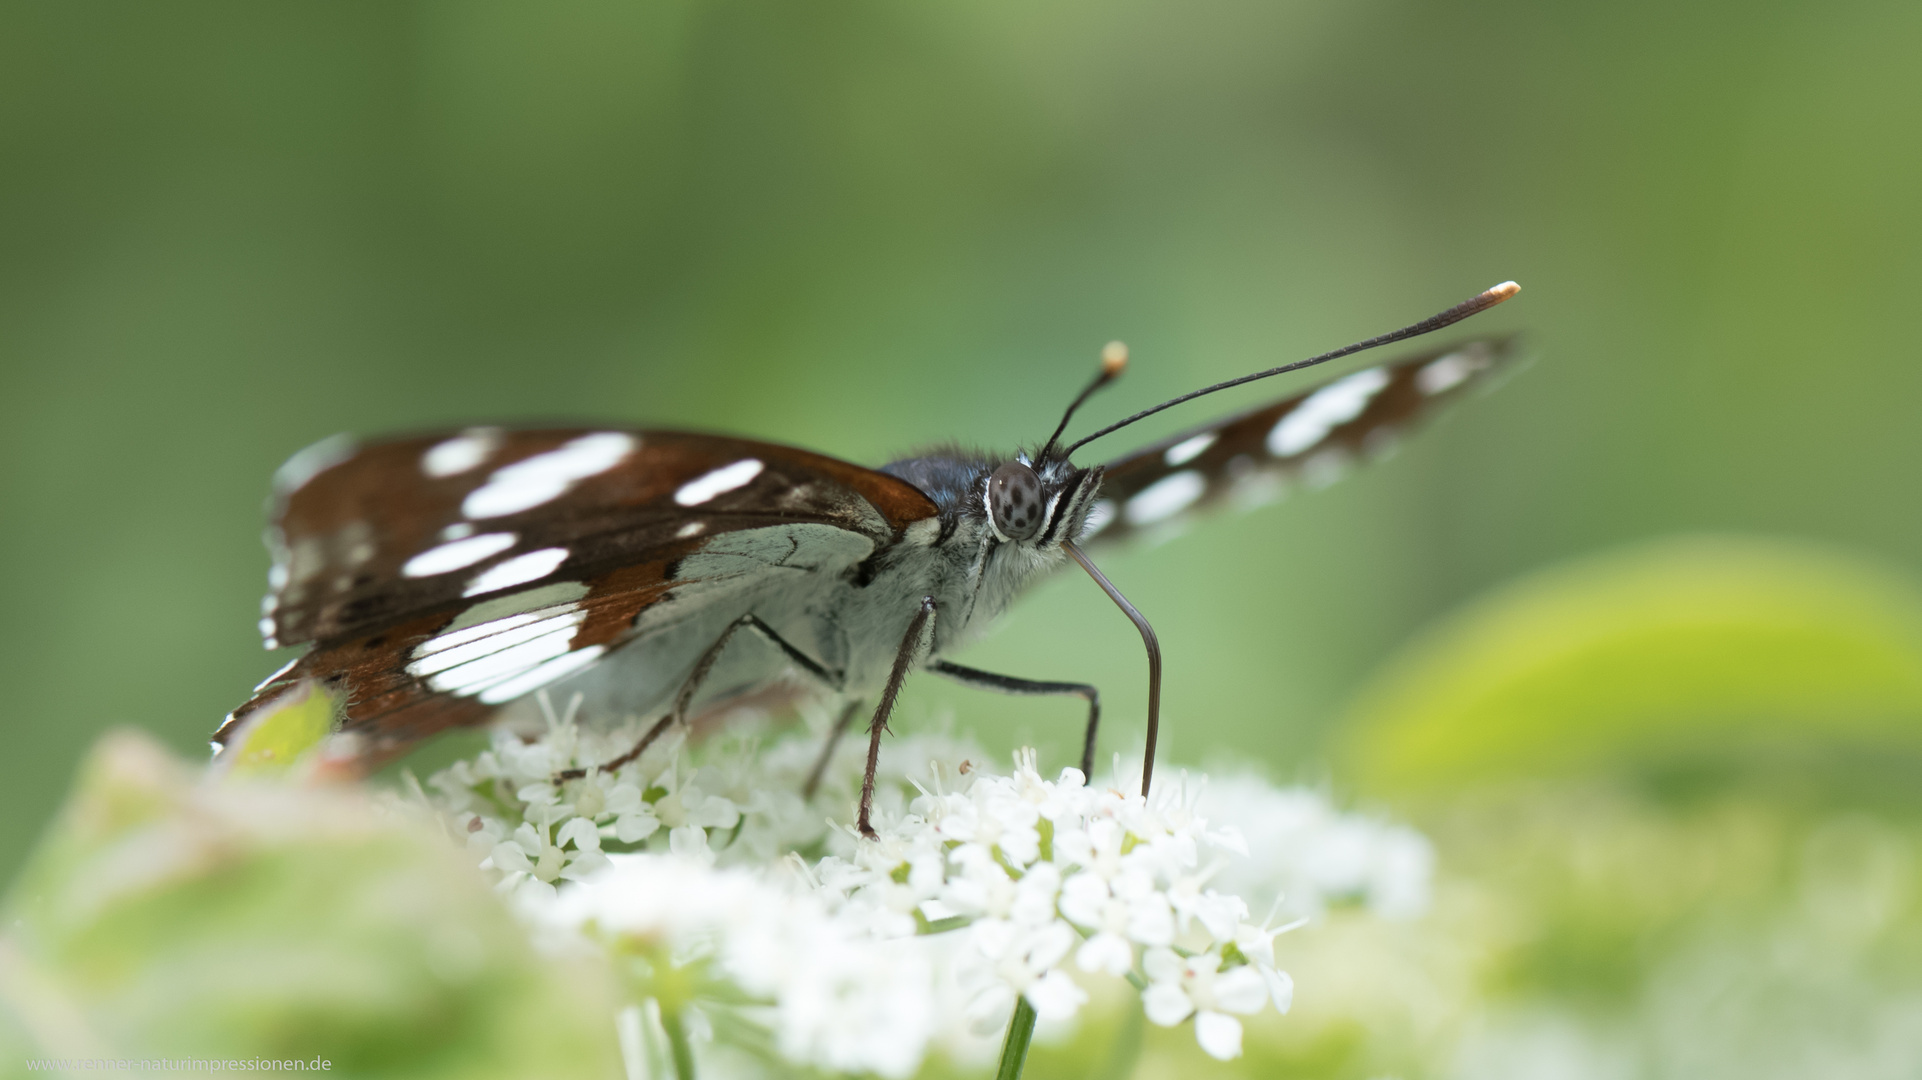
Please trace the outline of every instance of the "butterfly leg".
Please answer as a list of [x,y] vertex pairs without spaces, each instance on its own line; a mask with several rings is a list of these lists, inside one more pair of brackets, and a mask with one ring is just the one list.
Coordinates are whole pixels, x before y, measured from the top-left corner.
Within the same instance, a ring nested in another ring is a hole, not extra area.
[[988,672],[937,659],[928,664],[930,670],[968,686],[1015,695],[1078,696],[1086,700],[1089,708],[1087,725],[1080,765],[1084,778],[1091,777],[1100,713],[1099,690],[1091,684],[1031,680]]
[[804,786],[802,793],[804,801],[811,801],[821,782],[835,750],[839,742],[864,702],[857,698],[848,702],[829,734]]
[[870,726],[870,742],[857,818],[857,827],[863,836],[870,839],[879,838],[870,821],[875,786],[881,736],[887,729],[887,723],[903,683],[931,627],[937,604],[932,596],[924,597],[904,636]]
[[[673,724],[684,724],[687,709],[735,634],[742,629],[753,629],[766,640],[775,645],[798,667],[836,691],[841,688],[843,678],[788,642],[762,620],[750,613],[734,620],[700,656],[676,697],[672,710],[650,728],[628,752],[597,767],[602,771],[611,772],[636,759]],[[581,778],[587,774],[585,768],[563,770],[554,777],[557,782]]]

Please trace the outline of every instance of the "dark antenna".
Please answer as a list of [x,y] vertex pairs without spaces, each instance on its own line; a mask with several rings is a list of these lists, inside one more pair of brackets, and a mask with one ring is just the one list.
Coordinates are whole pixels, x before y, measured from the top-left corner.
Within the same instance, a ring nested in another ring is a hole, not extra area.
[[[1471,299],[1407,327],[1303,360],[1219,383],[1179,396],[1137,413],[1080,439],[1067,447],[1065,453],[1070,455],[1081,446],[1168,408],[1211,393],[1269,377],[1302,369],[1388,344],[1423,335],[1444,328],[1505,301],[1519,292],[1519,286],[1512,280],[1486,290]],[[1104,355],[1104,374],[1082,394],[1083,399],[1106,380]]]
[[1036,464],[1045,461],[1059,439],[1076,410],[1094,393],[1119,376],[1125,369],[1128,358],[1128,347],[1120,341],[1111,341],[1102,349],[1100,369],[1096,376],[1069,405],[1056,429],[1034,458]]

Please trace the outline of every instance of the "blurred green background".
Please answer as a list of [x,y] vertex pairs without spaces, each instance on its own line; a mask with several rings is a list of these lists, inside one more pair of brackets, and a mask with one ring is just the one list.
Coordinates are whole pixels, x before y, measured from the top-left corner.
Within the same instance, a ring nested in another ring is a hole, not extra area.
[[[1473,330],[1527,329],[1539,363],[1377,466],[1328,491],[1106,559],[1106,570],[1157,623],[1168,657],[1166,755],[1201,762],[1230,748],[1286,775],[1322,776],[1336,719],[1369,672],[1427,622],[1517,574],[1643,538],[1707,530],[1811,538],[1906,569],[1922,550],[1914,299],[1922,290],[1922,7],[1912,3],[1377,3],[748,4],[7,4],[0,32],[0,654],[10,743],[0,762],[0,873],[10,876],[97,731],[131,721],[189,752],[280,658],[260,653],[254,623],[267,560],[258,540],[269,473],[291,452],[322,436],[492,419],[591,418],[747,432],[872,463],[934,439],[1004,446],[1041,437],[1111,337],[1131,344],[1134,367],[1083,423],[1401,324],[1509,277],[1526,291]],[[1088,582],[1065,576],[1047,584],[965,662],[1037,677],[1096,681],[1113,701],[1108,749],[1125,749],[1142,713],[1142,659],[1131,629]],[[1064,759],[1074,744],[1074,710],[1058,703],[992,700],[925,678],[909,691],[907,723],[986,716]],[[1179,411],[1144,437],[1289,390],[1267,384]]]

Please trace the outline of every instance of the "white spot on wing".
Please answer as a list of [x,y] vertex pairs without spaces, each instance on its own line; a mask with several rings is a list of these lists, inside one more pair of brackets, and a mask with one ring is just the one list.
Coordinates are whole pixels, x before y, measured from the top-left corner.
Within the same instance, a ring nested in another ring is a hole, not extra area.
[[685,524],[678,529],[675,534],[676,538],[685,539],[699,535],[706,529],[706,523],[699,521],[693,521]]
[[740,488],[750,482],[763,471],[765,465],[758,459],[748,458],[714,470],[683,485],[676,491],[674,498],[676,503],[683,506],[700,505],[726,492]]
[[440,536],[442,540],[446,541],[462,539],[474,534],[476,528],[469,522],[460,522],[448,526],[442,530]]
[[[456,629],[446,630],[417,646],[412,655],[418,663],[436,653],[472,643],[521,627],[562,616],[575,610],[577,605],[568,603],[481,622]],[[439,670],[452,664],[442,664],[436,667],[425,667],[416,674]]]
[[1091,505],[1079,534],[1082,539],[1090,538],[1108,526],[1115,517],[1115,503],[1108,499],[1101,499]]
[[571,625],[488,654],[430,677],[427,684],[435,690],[471,695],[493,684],[520,674],[552,659],[566,655],[570,648],[569,643],[575,631]]
[[1364,440],[1362,450],[1371,461],[1384,461],[1393,457],[1398,451],[1400,444],[1400,433],[1390,427],[1381,427],[1370,431]]
[[261,634],[269,643],[268,648],[276,647],[272,643],[276,629],[275,621],[270,617],[264,617],[258,621],[258,629]]
[[479,466],[498,449],[500,442],[500,430],[491,428],[473,428],[465,431],[460,435],[436,444],[424,453],[421,462],[422,471],[428,476],[438,478],[461,474]]
[[510,548],[517,542],[517,534],[509,532],[482,534],[448,542],[413,556],[401,568],[403,577],[414,578],[438,575],[465,568]]
[[583,598],[590,589],[585,583],[576,581],[558,581],[546,585],[514,592],[477,602],[462,612],[442,630],[441,636],[432,640],[439,641],[457,631],[523,614],[540,614],[542,610],[568,604]]
[[[492,687],[504,687],[518,677],[531,675],[546,664],[570,654],[570,641],[587,614],[571,603],[552,616],[530,621],[517,617],[512,627],[420,655],[438,643],[439,639],[432,639],[416,651],[417,659],[408,665],[408,673],[426,678],[429,686],[438,691],[472,695]],[[486,624],[473,630],[493,630],[496,624]],[[492,704],[519,693],[489,699]]]
[[276,471],[273,482],[276,493],[283,496],[293,493],[321,472],[350,458],[357,448],[354,439],[346,434],[337,434],[307,447],[294,454]]
[[1285,497],[1288,490],[1288,482],[1286,477],[1274,470],[1250,470],[1235,479],[1230,489],[1229,498],[1236,508],[1246,510],[1271,504]]
[[1205,432],[1178,443],[1167,450],[1164,455],[1164,462],[1169,467],[1177,467],[1188,463],[1208,450],[1218,440],[1218,434],[1213,432]]
[[277,562],[270,567],[268,574],[268,582],[271,589],[278,590],[283,588],[287,585],[289,576],[288,569],[285,563]]
[[1465,352],[1454,352],[1435,359],[1422,367],[1417,373],[1415,379],[1418,389],[1425,395],[1433,396],[1447,392],[1464,382],[1485,365],[1485,360]]
[[1288,457],[1298,454],[1322,441],[1336,427],[1352,420],[1364,410],[1372,399],[1390,380],[1384,368],[1376,367],[1355,372],[1316,391],[1278,421],[1267,438],[1267,450],[1276,457]]
[[1140,526],[1162,521],[1188,508],[1205,492],[1207,481],[1198,471],[1185,470],[1162,478],[1129,499],[1124,509],[1124,516],[1131,525]]
[[413,660],[407,667],[408,673],[423,677],[449,671],[491,655],[507,651],[521,644],[564,631],[568,638],[585,619],[586,613],[576,604],[566,604],[491,622],[440,635],[416,647]]
[[1332,447],[1310,457],[1301,468],[1304,485],[1311,490],[1318,490],[1328,487],[1345,476],[1352,464],[1351,455],[1339,447]]
[[253,693],[258,694],[293,669],[299,663],[300,657],[289,661],[258,684],[254,689]]
[[606,650],[604,645],[591,645],[553,658],[524,673],[487,687],[479,693],[479,700],[487,704],[500,704],[538,689],[585,667],[600,657]]
[[473,596],[506,588],[537,580],[550,574],[564,562],[569,553],[568,548],[556,547],[526,553],[489,568],[470,581],[464,591],[463,596]]
[[640,441],[628,433],[604,432],[579,437],[555,449],[497,469],[483,486],[469,493],[462,503],[462,513],[470,519],[484,519],[520,512],[550,501],[565,492],[572,484],[615,467],[638,447]]

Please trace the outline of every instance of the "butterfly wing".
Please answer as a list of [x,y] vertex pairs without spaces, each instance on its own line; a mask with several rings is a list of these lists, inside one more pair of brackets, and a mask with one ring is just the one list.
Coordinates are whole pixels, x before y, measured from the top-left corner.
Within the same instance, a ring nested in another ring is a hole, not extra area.
[[1388,451],[1401,434],[1434,409],[1475,389],[1513,359],[1515,339],[1472,341],[1396,362],[1361,369],[1301,394],[1178,434],[1106,464],[1099,499],[1092,507],[1081,537],[1103,543],[1174,529],[1191,511],[1222,503],[1257,505],[1281,497],[1294,482],[1319,488],[1339,477],[1352,462]]
[[794,448],[711,435],[656,431],[473,428],[357,445],[334,439],[298,454],[278,473],[269,543],[275,557],[260,629],[269,647],[310,643],[311,650],[268,679],[215,736],[220,741],[248,714],[302,679],[318,680],[344,700],[343,729],[363,735],[376,758],[446,728],[480,722],[499,705],[587,668],[615,649],[652,636],[680,642],[684,653],[706,623],[731,621],[766,593],[826,586],[937,512],[925,494],[898,478]]

